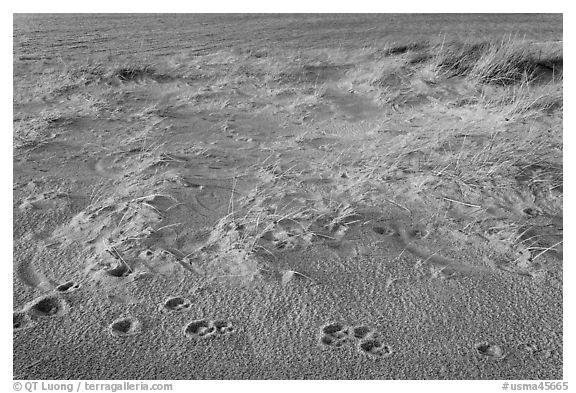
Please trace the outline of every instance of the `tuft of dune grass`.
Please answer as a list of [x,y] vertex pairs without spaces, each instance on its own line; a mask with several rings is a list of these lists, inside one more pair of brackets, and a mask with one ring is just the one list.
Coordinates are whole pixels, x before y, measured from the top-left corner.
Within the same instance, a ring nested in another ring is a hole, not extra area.
[[114,69],[111,76],[116,77],[122,81],[127,81],[145,78],[146,77],[151,77],[155,75],[155,70],[153,66],[148,64],[132,64],[120,66]]
[[548,50],[533,43],[509,39],[496,42],[460,43],[443,44],[439,46],[433,60],[434,64],[440,75],[449,77],[456,76],[467,77],[480,83],[504,86],[535,80],[545,75],[551,75],[552,80],[558,80],[562,79],[563,56],[561,51]]
[[523,82],[515,85],[507,86],[497,91],[493,91],[488,94],[484,91],[482,94],[482,102],[489,107],[499,108],[505,112],[508,118],[529,113],[545,113],[563,109],[563,90],[561,82],[551,82],[539,85],[535,85],[526,80]]

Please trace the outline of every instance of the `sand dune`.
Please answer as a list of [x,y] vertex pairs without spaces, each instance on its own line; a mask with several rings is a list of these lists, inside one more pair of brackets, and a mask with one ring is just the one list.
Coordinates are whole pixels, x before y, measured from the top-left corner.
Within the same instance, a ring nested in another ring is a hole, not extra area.
[[151,66],[133,59],[125,63],[95,60],[53,66],[15,57],[15,65],[22,65],[14,80],[14,282],[13,287],[14,379],[562,379],[562,46],[550,42],[534,61],[535,43],[493,41],[481,44],[435,43],[348,48],[318,46],[301,50],[223,48],[158,57]]

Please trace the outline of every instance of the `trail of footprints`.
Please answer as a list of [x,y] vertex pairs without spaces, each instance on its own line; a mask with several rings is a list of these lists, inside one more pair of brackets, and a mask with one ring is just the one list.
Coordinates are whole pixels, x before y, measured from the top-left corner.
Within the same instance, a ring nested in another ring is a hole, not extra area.
[[354,326],[348,326],[339,322],[333,322],[321,327],[320,344],[327,347],[338,348],[351,344],[352,345],[356,344],[356,347],[359,352],[373,358],[385,358],[393,354],[393,350],[382,339],[377,331],[370,327],[364,325]]
[[215,337],[221,335],[225,335],[233,332],[234,328],[232,324],[228,321],[218,320],[215,321],[211,320],[201,319],[190,322],[184,329],[184,333],[186,337],[194,339],[203,339]]
[[21,310],[13,311],[13,330],[16,331],[27,329],[35,325],[40,318],[64,316],[67,312],[68,308],[68,302],[60,295],[71,292],[79,288],[81,285],[73,281],[68,281],[55,287],[53,293],[41,296],[33,300],[24,306]]
[[[323,326],[320,333],[320,345],[333,348],[341,348],[347,345],[356,345],[357,350],[361,353],[373,358],[385,358],[391,356],[393,352],[392,348],[384,342],[377,331],[370,327],[364,325],[352,326],[348,326],[339,322],[332,322]],[[474,346],[476,354],[481,358],[492,360],[503,360],[506,356],[506,352],[502,347],[496,344],[488,342],[481,342]]]
[[[212,338],[232,333],[235,329],[231,322],[222,320],[198,319],[189,322],[183,329],[183,333],[186,337],[194,340]],[[124,337],[136,335],[142,332],[142,325],[139,320],[131,316],[119,318],[112,322],[108,328],[110,334],[115,337]],[[190,308],[191,304],[190,300],[183,297],[176,296],[169,298],[159,306],[159,311],[163,313],[170,313],[179,312]]]
[[[322,346],[332,348],[339,348],[349,345],[355,346],[358,352],[373,358],[387,358],[393,354],[393,350],[382,338],[379,332],[371,327],[364,325],[350,326],[340,322],[331,322],[321,327],[319,341]],[[54,293],[42,296],[30,302],[21,310],[13,311],[13,330],[17,331],[26,329],[34,326],[39,318],[61,316],[66,314],[68,306],[61,294],[79,289],[80,285],[71,280],[57,286]],[[231,334],[237,329],[231,322],[225,320],[197,319],[189,322],[183,328],[183,336],[193,340],[200,340],[214,338]],[[119,317],[108,325],[108,331],[111,336],[118,338],[123,338],[137,335],[143,332],[143,326],[140,320],[132,316]],[[189,309],[191,305],[190,299],[178,296],[167,298],[159,307],[159,311],[165,313],[174,313]],[[504,350],[498,345],[486,342],[475,344],[475,351],[481,357],[498,360],[505,357]]]
[[[20,310],[13,311],[13,330],[17,331],[26,329],[34,326],[39,318],[61,316],[66,314],[68,306],[66,300],[60,295],[77,289],[81,286],[71,280],[56,286],[53,293],[36,298]],[[185,336],[192,339],[207,338],[231,334],[235,329],[231,322],[222,320],[199,319],[191,321],[184,327],[183,332]],[[119,317],[108,325],[107,331],[111,336],[121,338],[140,334],[143,330],[143,326],[140,320],[132,316]],[[178,312],[190,308],[192,302],[185,298],[177,296],[169,298],[159,306],[159,311],[165,313]]]

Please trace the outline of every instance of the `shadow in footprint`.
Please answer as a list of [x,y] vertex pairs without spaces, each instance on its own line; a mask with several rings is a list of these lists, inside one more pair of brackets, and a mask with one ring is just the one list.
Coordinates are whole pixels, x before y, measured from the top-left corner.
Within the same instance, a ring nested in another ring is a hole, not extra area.
[[324,326],[321,330],[322,334],[320,339],[320,343],[325,346],[336,347],[341,347],[349,341],[350,335],[348,327],[341,323],[337,322],[333,322]]
[[186,337],[191,338],[197,339],[202,338],[208,338],[214,336],[216,330],[215,326],[213,326],[212,322],[204,319],[196,320],[189,323],[184,329],[184,333]]
[[133,317],[125,317],[114,320],[109,326],[109,332],[112,336],[119,337],[123,337],[132,336],[138,334],[142,331],[142,326],[141,322],[137,319]]
[[353,328],[353,334],[354,338],[359,339],[364,339],[368,337],[372,332],[372,328],[365,326],[357,326]]
[[62,316],[66,311],[66,304],[64,300],[57,296],[49,295],[50,296],[41,297],[31,302],[27,308],[30,314],[34,316],[43,317]]
[[217,333],[222,335],[226,334],[234,332],[234,328],[230,322],[221,320],[217,320],[213,322],[214,329],[215,327]]
[[373,339],[363,340],[359,345],[359,350],[363,353],[369,356],[378,358],[387,357],[391,355],[392,351],[390,347],[378,339],[374,338]]
[[131,272],[129,268],[125,263],[117,261],[116,265],[115,266],[111,268],[106,270],[106,273],[111,276],[116,277],[124,277],[128,276]]
[[33,325],[35,323],[34,322],[30,316],[26,313],[22,311],[16,311],[14,312],[13,313],[13,330],[21,330],[29,327]]
[[481,342],[483,343],[476,344],[475,348],[477,353],[482,356],[487,358],[494,359],[502,359],[505,355],[504,350],[500,346],[486,342]]
[[191,302],[188,299],[180,297],[172,297],[168,299],[167,299],[162,306],[161,310],[165,312],[178,311],[189,308],[191,306]]
[[54,289],[58,292],[64,293],[68,292],[72,292],[80,287],[80,284],[76,283],[72,281],[69,281],[59,285]]
[[343,340],[336,339],[330,336],[323,336],[320,341],[321,344],[325,346],[335,347],[338,348],[343,346],[346,342],[347,341]]

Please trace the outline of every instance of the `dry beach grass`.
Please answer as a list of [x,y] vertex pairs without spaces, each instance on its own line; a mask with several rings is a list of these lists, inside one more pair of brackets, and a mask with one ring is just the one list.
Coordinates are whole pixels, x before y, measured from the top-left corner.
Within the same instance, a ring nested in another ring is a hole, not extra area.
[[[309,47],[233,46],[155,56],[153,51],[138,55],[65,59],[44,56],[32,61],[28,52],[14,53],[14,376],[23,379],[425,379],[562,379],[562,263],[563,169],[562,164],[563,42],[502,34],[498,37],[458,40],[446,36],[351,46],[314,44]],[[90,353],[98,353],[103,361],[95,363]]]

